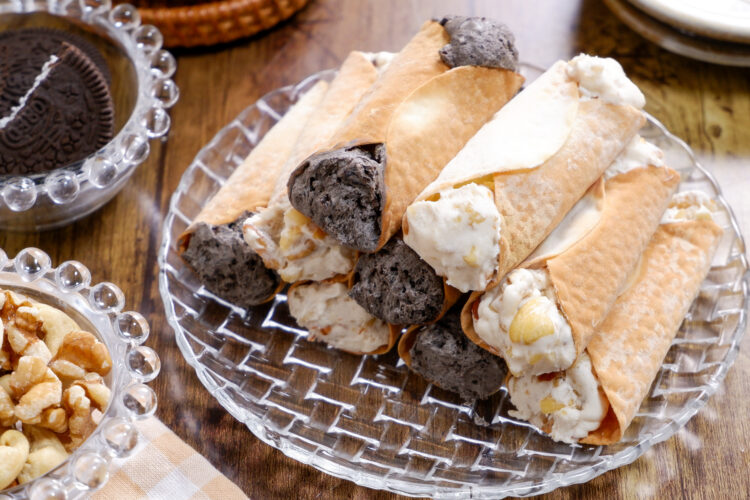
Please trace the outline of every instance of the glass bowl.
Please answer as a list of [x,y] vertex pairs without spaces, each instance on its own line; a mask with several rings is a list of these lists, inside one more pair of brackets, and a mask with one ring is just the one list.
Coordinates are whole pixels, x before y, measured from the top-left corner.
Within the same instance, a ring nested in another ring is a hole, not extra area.
[[50,172],[25,176],[0,175],[0,229],[19,231],[43,230],[62,226],[92,213],[116,195],[136,169],[149,156],[149,139],[165,136],[170,126],[170,118],[166,110],[177,102],[179,90],[171,78],[176,69],[175,58],[162,48],[162,36],[155,26],[141,25],[138,11],[132,5],[122,4],[112,8],[110,0],[0,0],[0,31],[24,27],[49,27],[75,33],[94,45],[104,56],[112,76],[111,91],[115,107],[115,124],[114,137],[108,144],[86,158]]
[[103,282],[92,286],[90,271],[82,264],[75,261],[67,261],[54,268],[47,254],[36,248],[26,248],[10,260],[0,249],[0,288],[16,291],[37,301],[59,308],[68,314],[85,329],[95,334],[108,347],[113,363],[111,371],[105,380],[111,391],[110,403],[93,433],[64,463],[46,474],[28,483],[0,491],[0,500],[51,499],[59,500],[80,498],[102,487],[108,479],[109,462],[114,458],[124,458],[131,454],[138,443],[139,435],[134,421],[154,415],[158,401],[153,390],[145,384],[155,378],[160,370],[160,357],[150,348],[142,345],[148,338],[150,330],[145,318],[137,312],[123,311],[124,297],[120,289],[112,283]]
[[[717,222],[726,230],[711,269],[647,397],[621,442],[611,446],[572,445],[554,442],[532,426],[509,416],[510,401],[504,389],[487,400],[464,403],[455,395],[431,385],[407,369],[394,351],[378,356],[354,356],[306,339],[307,334],[290,316],[283,292],[271,303],[244,311],[207,292],[177,254],[177,238],[267,129],[278,120],[300,93],[301,86],[291,86],[269,93],[222,130],[199,154],[184,174],[172,198],[159,255],[159,283],[167,317],[183,355],[208,390],[230,414],[245,424],[255,436],[291,457],[327,473],[367,487],[413,496],[457,498],[494,498],[537,495],[567,485],[585,482],[607,471],[631,463],[653,445],[668,438],[684,425],[717,389],[737,355],[746,320],[748,284],[744,243],[735,219],[713,178],[700,166],[687,146],[651,116],[641,134],[664,149],[668,164],[682,173],[682,189],[699,189],[717,200],[720,210]],[[521,70],[530,82],[542,70],[525,64]],[[330,78],[330,71],[304,80],[302,89],[318,78]]]

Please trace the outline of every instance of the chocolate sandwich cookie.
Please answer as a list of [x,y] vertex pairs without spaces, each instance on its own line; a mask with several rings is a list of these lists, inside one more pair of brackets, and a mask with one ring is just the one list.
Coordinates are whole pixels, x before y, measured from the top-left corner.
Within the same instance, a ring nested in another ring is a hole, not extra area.
[[[46,172],[83,159],[108,143],[114,132],[114,107],[106,80],[96,65],[82,51],[64,41],[59,50],[47,58],[19,103],[22,108],[16,109],[4,117],[7,121],[0,131],[0,174],[25,175]],[[11,85],[18,82],[12,79]]]
[[252,214],[245,212],[235,221],[228,224],[213,225],[202,222],[198,223],[189,241],[187,249],[182,255],[185,260],[196,272],[202,285],[216,295],[238,306],[246,308],[263,303],[277,291],[281,283],[281,279],[276,272],[265,267],[260,256],[245,243],[242,232],[242,222]]
[[457,393],[465,400],[483,399],[488,397],[500,388],[507,374],[507,369],[503,360],[471,342],[462,332],[459,317],[459,309],[455,308],[437,323],[420,327],[409,334],[416,336],[409,350],[411,369],[429,381],[446,390]]
[[373,254],[365,254],[360,257],[355,267],[352,287],[349,294],[357,303],[374,316],[388,323],[398,325],[414,325],[434,321],[442,311],[445,297],[445,291],[442,278],[437,275],[432,268],[398,237],[394,237],[379,251]]
[[110,71],[104,58],[97,48],[83,38],[71,33],[50,28],[26,28],[0,33],[0,118],[6,116],[14,106],[17,106],[22,98],[33,85],[36,78],[40,73],[45,63],[49,60],[51,56],[60,52],[65,44],[71,45],[79,49],[83,53],[94,63],[105,79],[108,86],[111,82],[111,76]]

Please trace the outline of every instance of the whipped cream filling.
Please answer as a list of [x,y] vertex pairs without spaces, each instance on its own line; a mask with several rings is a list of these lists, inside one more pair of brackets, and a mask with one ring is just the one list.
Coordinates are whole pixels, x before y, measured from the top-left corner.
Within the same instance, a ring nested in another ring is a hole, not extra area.
[[368,353],[388,344],[391,331],[386,323],[372,316],[348,296],[346,284],[341,283],[314,282],[291,288],[288,294],[288,304],[291,315],[295,318],[300,326],[308,329],[311,340],[318,340],[337,348],[352,352]]
[[665,167],[664,154],[662,150],[655,145],[647,141],[637,134],[628,144],[607,169],[604,174],[605,179],[609,179],[632,170],[649,166],[660,167]]
[[705,193],[700,191],[692,190],[676,193],[672,198],[669,206],[662,217],[661,223],[663,224],[683,221],[698,220],[715,220],[714,216],[718,208],[716,202]]
[[55,55],[51,55],[48,61],[43,66],[40,72],[36,77],[32,85],[22,97],[17,105],[12,108],[7,116],[0,119],[0,129],[5,128],[18,114],[26,105],[29,98],[32,94],[47,77],[52,69],[53,65],[59,60],[59,57]]
[[442,191],[436,201],[418,201],[407,208],[406,215],[408,228],[404,232],[403,240],[441,276],[445,277],[448,284],[463,292],[485,289],[496,270],[500,246],[501,217],[494,202],[494,193],[486,186],[471,183],[458,188]]
[[381,51],[379,52],[363,52],[364,56],[371,62],[380,75],[384,72],[390,64],[396,55],[396,53],[385,51]]
[[509,412],[511,416],[528,421],[548,433],[554,440],[569,443],[577,442],[599,427],[608,410],[608,403],[600,390],[600,384],[593,370],[589,355],[585,351],[569,369],[552,377],[540,377],[529,375],[517,378],[512,376],[507,383],[511,401],[517,409]]
[[567,75],[578,82],[582,99],[588,99],[599,98],[610,103],[620,105],[630,105],[641,110],[645,105],[645,97],[639,89],[626,75],[620,64],[612,58],[602,58],[584,54],[580,54],[568,62]]
[[474,328],[477,335],[505,359],[510,371],[514,376],[537,375],[564,370],[572,365],[576,357],[576,349],[570,326],[559,309],[556,296],[546,270],[535,270],[520,268],[509,273],[500,285],[485,293],[480,300],[474,320]]
[[243,225],[243,234],[248,245],[261,256],[266,266],[277,271],[283,280],[290,283],[305,280],[320,281],[341,274],[347,274],[353,269],[356,258],[356,252],[340,245],[320,229],[309,219],[295,209],[282,204],[272,206],[247,219]]

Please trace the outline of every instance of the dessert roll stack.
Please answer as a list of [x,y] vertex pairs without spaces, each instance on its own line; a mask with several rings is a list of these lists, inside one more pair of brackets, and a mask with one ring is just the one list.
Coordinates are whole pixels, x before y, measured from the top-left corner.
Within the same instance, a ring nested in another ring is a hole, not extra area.
[[528,374],[519,377],[511,376],[507,383],[511,401],[517,409],[510,414],[529,421],[558,441],[603,445],[615,443],[621,439],[653,382],[676,334],[710,267],[713,255],[723,232],[712,219],[716,204],[700,192],[686,192],[675,195],[658,228],[644,252],[636,273],[628,286],[617,299],[603,322],[599,324],[587,348],[567,370],[542,375]]
[[637,135],[600,178],[545,240],[523,264],[506,275],[499,285],[484,292],[473,292],[462,311],[462,325],[468,337],[482,347],[504,358],[513,376],[544,374],[568,369],[584,350],[595,331],[635,271],[640,257],[658,226],[661,217],[679,183],[679,174],[664,165],[662,151]]
[[524,260],[562,220],[566,214],[632,139],[645,120],[641,109],[645,103],[642,93],[626,76],[617,61],[581,55],[568,62],[560,61],[515,97],[490,120],[443,169],[437,179],[424,189],[406,211],[403,222],[404,241],[454,287],[462,292],[485,290]]

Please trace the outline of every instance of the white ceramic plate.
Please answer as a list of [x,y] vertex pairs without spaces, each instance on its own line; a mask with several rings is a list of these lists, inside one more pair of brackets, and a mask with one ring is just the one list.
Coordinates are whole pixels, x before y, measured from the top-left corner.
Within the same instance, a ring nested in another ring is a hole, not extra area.
[[635,7],[627,0],[604,0],[605,4],[610,8],[617,17],[633,30],[650,41],[671,52],[687,57],[711,63],[733,66],[750,66],[750,44],[735,43],[696,36],[680,30],[660,21]]
[[750,1],[746,0],[630,0],[631,3],[656,18],[675,27],[701,35],[722,40],[743,43],[750,43]]

